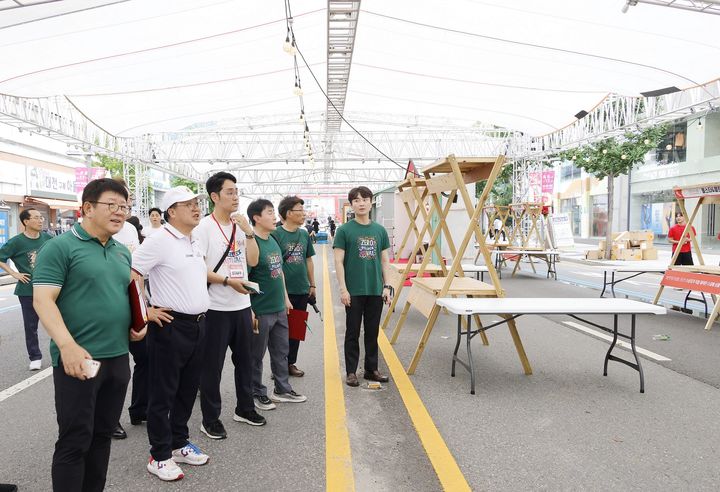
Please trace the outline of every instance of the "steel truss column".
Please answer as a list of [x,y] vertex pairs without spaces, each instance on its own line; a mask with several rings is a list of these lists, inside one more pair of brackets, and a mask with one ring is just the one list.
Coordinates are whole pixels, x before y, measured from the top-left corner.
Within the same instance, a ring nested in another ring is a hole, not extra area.
[[344,108],[351,66],[360,5],[360,0],[328,0],[327,35],[327,78],[326,91],[328,98],[326,106],[326,131],[329,136],[340,130]]

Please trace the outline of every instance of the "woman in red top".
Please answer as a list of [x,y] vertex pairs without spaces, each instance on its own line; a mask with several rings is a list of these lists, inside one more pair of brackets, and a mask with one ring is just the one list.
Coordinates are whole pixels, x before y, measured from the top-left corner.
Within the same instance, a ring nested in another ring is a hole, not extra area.
[[[686,226],[685,219],[682,214],[676,214],[676,224],[670,228],[667,235],[668,241],[672,243],[672,249],[673,253],[681,242],[680,252],[676,260],[675,265],[694,265],[691,250],[691,245],[688,233],[682,241],[681,240],[682,234]],[[693,234],[696,234],[694,226],[692,228]]]

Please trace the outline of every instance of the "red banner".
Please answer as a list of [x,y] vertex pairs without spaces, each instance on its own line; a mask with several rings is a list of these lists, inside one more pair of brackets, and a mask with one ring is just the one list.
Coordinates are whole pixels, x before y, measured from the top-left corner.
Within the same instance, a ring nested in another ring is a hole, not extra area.
[[684,187],[675,187],[673,191],[677,199],[681,199],[698,198],[704,196],[715,196],[720,195],[720,183],[710,183],[706,184],[702,184]]
[[668,287],[675,287],[688,290],[697,291],[713,294],[720,294],[720,275],[707,274],[668,270],[664,275],[661,284]]
[[75,167],[75,192],[78,193],[83,191],[88,182],[97,179],[103,178],[106,176],[107,170],[101,167]]

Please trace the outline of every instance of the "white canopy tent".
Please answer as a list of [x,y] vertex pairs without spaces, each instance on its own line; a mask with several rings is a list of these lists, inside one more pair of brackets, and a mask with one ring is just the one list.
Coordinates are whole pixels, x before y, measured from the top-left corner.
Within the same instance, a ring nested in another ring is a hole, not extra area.
[[[361,0],[345,109],[346,119],[362,132],[380,132],[390,129],[435,130],[487,128],[494,125],[536,136],[552,133],[576,121],[575,113],[591,110],[610,94],[630,96],[670,86],[685,89],[717,79],[720,44],[716,37],[720,17],[641,3],[621,13],[626,1],[558,0],[455,0],[441,3],[423,0]],[[4,53],[0,71],[0,93],[25,98],[64,97],[84,116],[112,135],[125,137],[181,131],[242,132],[241,146],[250,143],[255,132],[280,132],[282,141],[297,140],[298,157],[302,156],[303,125],[299,122],[300,104],[294,90],[293,58],[281,49],[287,32],[284,2],[251,0],[68,0],[4,10],[10,4],[34,2],[0,1],[0,47]],[[326,108],[327,2],[319,0],[291,1],[294,32],[301,55],[298,59],[307,122],[313,135],[323,135]],[[202,162],[189,163],[200,171],[212,168],[204,155]],[[312,143],[318,156],[325,152],[322,139]],[[288,158],[290,152],[264,158]]]

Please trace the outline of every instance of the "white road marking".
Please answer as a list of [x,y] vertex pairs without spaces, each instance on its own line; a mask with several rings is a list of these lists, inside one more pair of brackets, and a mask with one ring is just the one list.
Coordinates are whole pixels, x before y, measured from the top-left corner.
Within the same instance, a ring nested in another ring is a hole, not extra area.
[[20,304],[16,304],[16,305],[9,306],[1,308],[0,309],[0,314],[11,311],[17,309],[21,308]]
[[44,379],[52,375],[53,367],[49,367],[34,375],[0,392],[0,402],[1,402]]
[[[573,321],[563,321],[563,323],[576,329],[595,337],[612,342],[613,337],[589,328]],[[642,348],[636,346],[636,351],[656,361],[663,362],[671,361],[671,359]],[[631,350],[631,344],[618,339],[617,345],[627,350]]]

